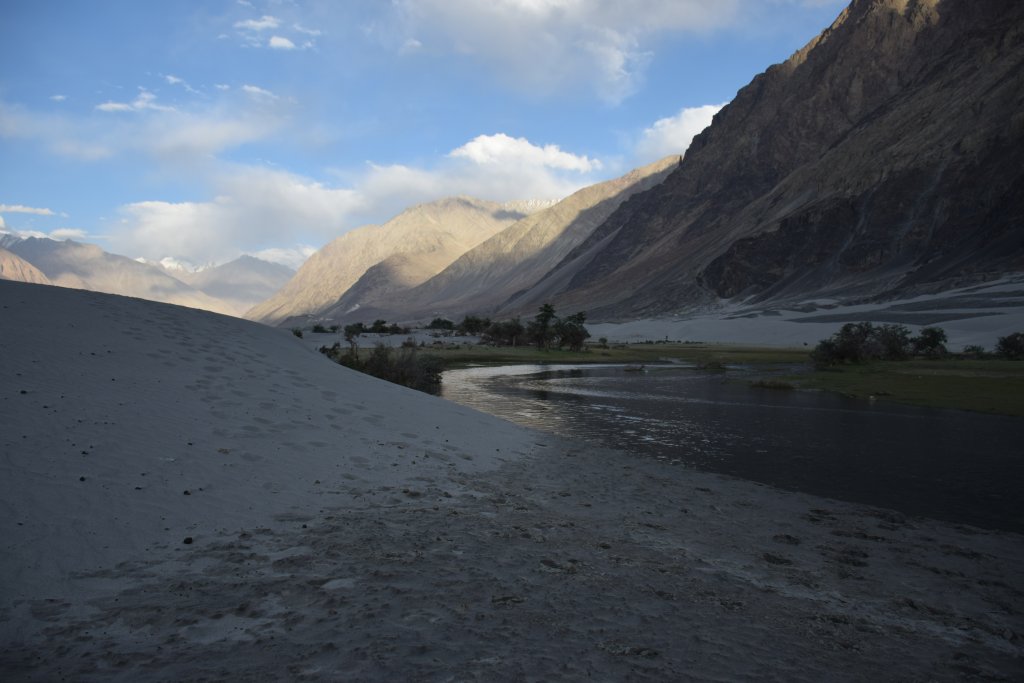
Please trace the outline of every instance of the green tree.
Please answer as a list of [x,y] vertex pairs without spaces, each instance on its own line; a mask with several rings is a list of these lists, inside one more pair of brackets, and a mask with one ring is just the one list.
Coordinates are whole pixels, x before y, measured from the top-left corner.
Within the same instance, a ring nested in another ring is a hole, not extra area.
[[1007,359],[1014,360],[1020,360],[1024,359],[1024,333],[1018,332],[998,339],[996,350],[997,354]]
[[480,317],[473,315],[466,315],[457,328],[460,333],[468,335],[481,335],[490,327],[491,323],[490,319]]
[[527,334],[531,341],[537,345],[538,349],[544,349],[548,348],[554,337],[554,332],[552,323],[556,316],[554,307],[549,303],[545,303],[540,308],[533,321],[528,324],[527,330]]
[[585,312],[579,312],[563,319],[556,320],[554,327],[554,331],[556,335],[558,348],[567,346],[573,351],[580,351],[590,334],[584,325],[586,317]]
[[918,355],[923,355],[929,358],[938,358],[947,354],[947,350],[945,345],[947,338],[945,331],[937,327],[926,327],[921,329],[918,336],[912,339],[912,345],[914,353]]
[[520,318],[504,321],[492,322],[484,332],[482,336],[483,341],[500,346],[517,346],[526,334],[526,330],[522,324]]
[[452,321],[444,318],[438,317],[433,319],[427,327],[428,329],[447,330],[454,330],[455,325]]

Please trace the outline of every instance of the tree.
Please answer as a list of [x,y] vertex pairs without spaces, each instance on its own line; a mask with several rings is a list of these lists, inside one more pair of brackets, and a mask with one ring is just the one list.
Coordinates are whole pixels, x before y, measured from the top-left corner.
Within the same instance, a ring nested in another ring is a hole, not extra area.
[[816,365],[825,366],[847,363],[858,363],[874,360],[903,360],[907,358],[913,345],[909,329],[902,325],[894,324],[885,324],[875,327],[871,322],[846,323],[827,340],[822,340],[815,348],[811,355]]
[[452,321],[441,317],[438,317],[433,319],[427,327],[430,329],[446,330],[450,331],[454,329],[455,325]]
[[554,326],[558,347],[569,346],[571,351],[578,351],[582,350],[585,340],[591,336],[584,325],[586,317],[585,312],[578,312],[563,319],[556,320]]
[[926,327],[921,329],[919,335],[912,339],[913,352],[918,355],[923,355],[929,358],[938,358],[946,355],[947,351],[945,344],[947,341],[947,336],[943,329],[935,327]]
[[358,352],[358,339],[359,335],[366,331],[364,324],[360,322],[344,326],[344,337],[350,346],[350,353],[355,356]]
[[533,321],[530,322],[527,329],[527,333],[532,342],[537,345],[538,349],[546,349],[550,344],[554,336],[552,326],[552,322],[555,318],[555,308],[549,303],[545,303],[540,308]]
[[517,346],[520,341],[526,333],[526,331],[519,318],[513,320],[494,322],[489,325],[482,335],[482,340],[486,342],[501,346]]
[[458,331],[463,334],[470,335],[481,335],[490,327],[491,323],[490,319],[484,318],[473,315],[466,315],[463,320],[458,326]]
[[1020,360],[1024,359],[1024,332],[1018,332],[998,339],[996,350],[997,354],[1009,360]]
[[910,330],[905,326],[897,324],[883,324],[874,329],[874,339],[878,344],[881,358],[885,360],[904,360],[908,358],[911,348],[911,341]]
[[387,321],[380,319],[375,320],[369,330],[369,332],[373,333],[384,334],[388,331]]

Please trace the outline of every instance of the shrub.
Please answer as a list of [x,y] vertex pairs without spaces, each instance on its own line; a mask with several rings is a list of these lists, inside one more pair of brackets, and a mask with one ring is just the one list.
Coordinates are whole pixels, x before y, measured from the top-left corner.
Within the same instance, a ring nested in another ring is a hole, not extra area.
[[792,390],[796,387],[791,383],[780,380],[770,379],[761,379],[750,382],[751,387],[776,390]]
[[303,331],[299,328],[292,328],[291,331],[293,335],[299,338],[303,338]]
[[362,361],[352,349],[343,351],[339,342],[330,347],[321,347],[320,351],[342,365],[391,382],[429,393],[435,394],[439,391],[444,362],[435,356],[418,353],[414,342],[412,346],[403,345],[397,352],[382,344],[376,345],[366,360]]
[[985,350],[983,346],[977,345],[969,345],[964,347],[963,352],[964,356],[971,359],[984,359],[989,355]]
[[996,349],[996,353],[1002,357],[1011,360],[1020,360],[1024,359],[1024,332],[1018,332],[998,339]]
[[947,354],[947,350],[945,345],[947,338],[945,331],[940,328],[934,327],[926,327],[921,329],[919,335],[911,340],[914,353],[918,355],[923,355],[928,358],[938,358]]
[[312,333],[326,333],[329,331],[321,324],[315,324],[312,329]]

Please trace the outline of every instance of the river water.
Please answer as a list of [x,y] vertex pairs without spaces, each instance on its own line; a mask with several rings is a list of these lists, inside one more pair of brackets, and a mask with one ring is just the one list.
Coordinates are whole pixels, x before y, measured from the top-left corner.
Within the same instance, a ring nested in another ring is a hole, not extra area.
[[782,488],[898,510],[907,514],[1024,533],[1024,419],[958,411],[917,408],[850,398],[828,393],[751,388],[743,369],[715,373],[682,366],[649,366],[641,373],[620,366],[535,365],[473,368],[444,372],[442,397],[535,429],[659,459],[668,467],[675,466],[725,474]]

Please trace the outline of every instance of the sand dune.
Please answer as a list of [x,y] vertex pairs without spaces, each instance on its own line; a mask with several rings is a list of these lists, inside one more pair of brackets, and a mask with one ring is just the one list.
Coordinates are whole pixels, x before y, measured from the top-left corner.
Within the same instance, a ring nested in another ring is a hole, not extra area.
[[532,432],[444,401],[379,382],[330,363],[287,332],[190,309],[82,291],[0,281],[0,529],[0,670],[5,680],[824,680],[894,680],[1019,679],[1024,673],[1022,617],[1024,542],[1016,535],[946,525],[693,472]]

